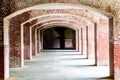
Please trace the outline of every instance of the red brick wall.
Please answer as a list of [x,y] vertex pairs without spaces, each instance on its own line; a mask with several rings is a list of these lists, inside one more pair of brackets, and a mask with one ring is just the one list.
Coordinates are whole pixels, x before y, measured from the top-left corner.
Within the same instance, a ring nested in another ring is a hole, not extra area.
[[115,72],[114,70],[115,79],[118,80],[120,79],[120,40],[119,36],[120,38],[120,34],[116,35],[115,37],[114,50],[114,66]]

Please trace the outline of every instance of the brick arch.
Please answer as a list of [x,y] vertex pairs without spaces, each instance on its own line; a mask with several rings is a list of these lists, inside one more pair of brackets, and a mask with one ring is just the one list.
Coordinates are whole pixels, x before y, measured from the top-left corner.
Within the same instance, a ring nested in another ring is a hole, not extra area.
[[[43,24],[42,25],[38,24],[38,25],[31,27],[33,28],[42,30],[41,29],[53,28],[51,27],[57,26],[61,26],[62,27],[63,26],[67,28],[69,28],[75,30],[79,29],[83,27],[83,25],[80,25],[82,26],[79,25],[81,24],[77,24],[79,23],[73,21],[59,20],[51,20],[50,24],[49,22],[48,24],[49,21],[47,21]],[[80,26],[79,28],[74,26],[76,26]],[[70,24],[70,22],[71,22],[71,23]]]
[[[111,52],[110,48],[111,50],[113,45],[111,42],[113,39],[110,37],[108,36],[112,36],[112,30],[111,30],[109,30],[110,26],[111,28],[112,29],[112,25],[109,25],[109,24],[111,17],[100,12],[84,6],[68,4],[61,4],[55,3],[51,4],[46,4],[30,7],[16,12],[8,16],[4,19],[5,24],[4,25],[4,38],[5,54],[9,55],[9,50],[9,48],[11,52],[10,53],[12,53],[12,55],[16,55],[20,57],[14,57],[14,60],[19,60],[19,63],[13,62],[16,63],[14,66],[23,66],[21,65],[17,65],[21,63],[21,54],[22,56],[20,49],[19,51],[18,45],[21,46],[20,37],[20,24],[28,20],[37,16],[39,16],[43,14],[54,13],[67,13],[76,15],[81,16],[85,18],[90,20],[91,21],[95,22],[97,27],[96,34],[97,32],[97,53],[100,57],[98,58],[98,62],[99,61],[104,60],[101,62],[104,62],[105,65],[107,63],[105,62],[104,61],[107,58],[109,58],[105,56],[111,54],[110,59],[114,59],[113,58],[112,50]],[[10,62],[9,61],[9,56],[7,56],[6,63]],[[7,70],[5,70],[6,76],[7,78],[9,75],[7,71]],[[102,42],[104,44],[100,44],[101,42],[102,40],[106,40],[108,42]],[[111,62],[110,66],[111,65],[112,67],[110,68],[113,68],[113,62]],[[12,36],[15,35],[19,35],[17,38]],[[99,62],[98,63],[98,65],[102,65],[103,63]],[[14,39],[15,41],[12,45],[11,43]],[[106,50],[103,50],[103,47],[106,47]],[[10,68],[7,66],[9,65],[4,65],[7,67],[6,69]],[[112,77],[113,76],[113,72],[111,72]],[[18,44],[16,45],[13,47],[14,44]],[[9,34],[10,31],[10,36]],[[114,60],[110,60],[112,61]],[[9,47],[6,47],[7,46]]]
[[76,22],[79,22],[87,26],[87,25],[91,25],[89,24],[95,23],[83,17],[76,15],[65,13],[56,13],[54,14],[47,14],[38,16],[30,19],[22,23],[22,25],[32,26],[33,25],[39,22],[47,20],[46,21],[48,20],[46,19],[59,19],[72,20],[76,20]]

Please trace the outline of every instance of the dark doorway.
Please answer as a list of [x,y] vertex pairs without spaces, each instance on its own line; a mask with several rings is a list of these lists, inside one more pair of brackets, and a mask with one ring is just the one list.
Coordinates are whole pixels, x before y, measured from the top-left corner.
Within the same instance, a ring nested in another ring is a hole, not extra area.
[[76,43],[75,45],[76,39],[76,35],[75,30],[69,28],[63,27],[52,27],[54,28],[50,28],[43,30],[43,49],[76,49]]

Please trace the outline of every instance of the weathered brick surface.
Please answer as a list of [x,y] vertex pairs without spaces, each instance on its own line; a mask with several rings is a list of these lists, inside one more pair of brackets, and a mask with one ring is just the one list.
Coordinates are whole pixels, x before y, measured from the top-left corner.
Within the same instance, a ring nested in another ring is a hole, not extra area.
[[41,35],[40,30],[36,30],[37,34],[37,53],[40,53],[41,49],[40,48],[41,41],[39,40],[41,39],[40,35],[41,37],[40,33]]
[[115,39],[114,48],[114,62],[115,74],[118,76],[114,77],[118,80],[120,76],[119,77],[120,71],[119,73],[120,69],[120,58],[119,60],[120,53],[119,55],[120,51],[120,34],[116,34],[118,35],[115,35]]
[[95,48],[96,50],[95,46],[96,48],[95,44],[96,44],[95,38],[96,36],[95,31],[96,25],[94,24],[92,25],[90,25],[86,28],[88,28],[88,58],[93,59],[95,59],[95,55],[96,53]]
[[[31,59],[30,54],[30,49],[29,51],[30,47],[30,29],[29,31],[27,27],[24,27],[24,33],[23,37],[24,35],[24,59],[27,60],[27,59],[30,60]],[[24,34],[28,34],[29,35],[26,35]]]
[[36,23],[37,21],[38,20],[34,20],[29,23],[24,24],[23,27],[23,31],[24,37],[23,35],[24,40],[23,38],[24,42],[24,58],[27,60],[31,60],[32,59],[32,55],[30,53],[30,25],[32,25]]
[[100,27],[97,27],[97,57],[98,55],[97,61],[98,61],[97,65],[109,65],[109,35],[108,37],[109,33],[109,29],[108,26],[109,28],[108,23],[108,19],[105,19],[101,16],[99,19],[99,21],[97,25],[98,26]]
[[[67,11],[66,10],[60,10],[59,8],[58,10],[40,10],[40,11],[37,11],[35,10],[35,12],[37,15],[41,13],[41,15],[39,15],[40,17],[38,17],[32,20],[32,21],[29,21],[26,23],[26,25],[31,26],[34,25],[37,22],[45,21],[46,20],[46,21],[50,19],[54,19],[55,20],[55,19],[76,20],[76,22],[80,22],[81,24],[88,25],[91,24],[92,22],[89,21],[90,20],[84,19],[83,17],[78,16],[76,14],[75,15],[71,15],[71,14],[66,14],[70,12],[76,11],[74,9],[73,10],[70,9],[70,10]],[[59,13],[65,13],[61,15]],[[47,13],[47,12],[49,12]],[[49,14],[48,14],[49,13]],[[43,15],[44,14],[44,15]]]
[[82,44],[83,48],[83,53],[81,54],[86,54],[87,56],[88,50],[88,39],[87,41],[88,37],[88,34],[87,36],[88,32],[88,28],[86,26],[82,28],[82,37],[83,41],[82,39],[83,43],[83,46]]
[[115,37],[114,50],[114,70],[115,68],[114,72],[115,76],[115,80],[119,80],[120,78],[120,34],[116,35]]
[[[114,63],[115,75],[115,79],[118,80],[120,79],[120,17],[118,17],[116,21],[115,19],[115,25],[116,29],[115,27],[114,40]],[[115,33],[116,33],[116,34],[115,35]]]
[[9,35],[10,39],[9,41],[10,43],[10,67],[21,66],[21,45],[20,47],[21,43],[21,38],[20,34],[21,36],[20,32],[21,33],[20,29],[21,31],[20,27],[20,23],[21,23],[26,20],[30,18],[30,16],[29,12],[25,12],[27,13],[24,13],[20,15],[18,15],[18,16],[11,19],[10,22],[10,27],[9,25],[10,29],[10,32],[9,30],[10,37]]
[[79,46],[79,53],[80,51],[82,55],[83,51],[83,47],[82,34],[82,28],[80,28],[79,31],[79,42],[78,40]]
[[37,55],[36,51],[34,50],[36,50],[35,37],[35,28],[33,26],[32,31],[32,55],[35,56]]
[[105,11],[103,12],[107,12],[113,15],[118,15],[118,12],[120,11],[119,8],[120,10],[119,6],[120,2],[119,0],[103,0],[105,1],[97,0],[99,1],[93,0],[89,0],[91,1],[85,0],[53,0],[55,1],[51,0],[43,0],[45,1],[41,0],[33,0],[35,1],[31,0],[21,0],[23,1],[19,0],[16,0],[8,1],[9,0],[3,2],[8,2],[9,4],[9,5],[14,3],[16,5],[16,9],[15,10],[23,9],[23,8],[35,5],[47,3],[67,3],[82,4],[87,5],[92,7]]

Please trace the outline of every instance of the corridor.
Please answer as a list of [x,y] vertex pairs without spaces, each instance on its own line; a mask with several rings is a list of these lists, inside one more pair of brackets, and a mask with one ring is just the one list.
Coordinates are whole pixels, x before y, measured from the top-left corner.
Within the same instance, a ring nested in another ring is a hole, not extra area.
[[31,61],[27,60],[25,61],[25,65],[21,68],[10,68],[10,76],[9,80],[111,80],[113,79],[109,79],[109,67],[107,66],[94,66],[94,60],[90,59],[86,59],[87,55],[81,55],[80,52],[77,52],[73,50],[56,50],[58,51],[52,50],[45,50],[39,54],[36,57],[35,55]]
[[[58,80],[112,80],[110,79],[116,80],[120,80],[120,4],[120,0],[1,0],[0,3],[0,80]],[[67,50],[71,48],[71,51]]]

